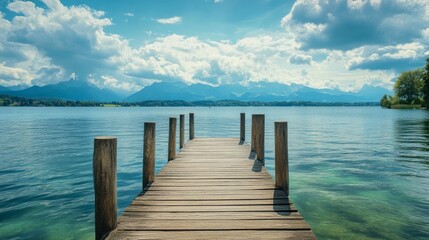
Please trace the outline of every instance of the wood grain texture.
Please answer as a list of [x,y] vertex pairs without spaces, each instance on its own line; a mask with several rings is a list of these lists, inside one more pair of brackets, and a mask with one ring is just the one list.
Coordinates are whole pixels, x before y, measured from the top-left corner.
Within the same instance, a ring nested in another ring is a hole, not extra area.
[[194,138],[194,113],[189,113],[189,140],[193,140]]
[[180,114],[180,124],[179,122],[180,128],[180,134],[179,147],[181,150],[184,146],[184,128],[185,120],[185,116],[184,114]]
[[256,154],[256,158],[261,161],[264,166],[265,162],[264,158],[265,156],[265,115],[263,114],[253,114],[252,117],[252,141],[255,142],[251,145],[253,150]]
[[144,130],[143,163],[143,182],[142,184],[143,188],[149,184],[150,183],[154,182],[155,178],[155,132],[156,124],[153,122],[145,122],[144,125]]
[[240,141],[245,141],[245,113],[241,113],[240,116]]
[[288,155],[287,122],[275,122],[275,185],[280,188],[289,196],[289,174]]
[[168,151],[168,161],[171,161],[175,159],[176,157],[176,127],[177,119],[175,118],[170,118],[169,121],[169,132]]
[[116,183],[117,161],[117,139],[113,137],[96,137],[94,140],[93,167],[94,186],[95,198],[95,239],[104,239],[110,232],[116,228],[117,224],[117,188]]
[[284,191],[276,186],[273,180],[261,162],[252,157],[250,145],[240,143],[240,138],[196,138],[187,143],[177,155],[175,160],[168,163],[156,176],[156,181],[144,189],[127,208],[118,220],[118,228],[110,234],[109,239],[316,239],[310,228]]

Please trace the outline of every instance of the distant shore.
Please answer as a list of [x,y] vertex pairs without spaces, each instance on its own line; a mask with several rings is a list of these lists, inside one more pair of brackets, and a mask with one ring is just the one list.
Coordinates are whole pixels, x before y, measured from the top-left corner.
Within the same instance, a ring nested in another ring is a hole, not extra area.
[[51,107],[51,106],[56,107],[193,107],[191,106],[200,107],[230,107],[239,106],[243,107],[260,106],[345,106],[349,107],[354,106],[380,106],[380,102],[358,102],[354,103],[346,102],[323,102],[301,101],[276,101],[272,102],[254,101],[223,100],[213,101],[191,101],[191,102],[179,100],[152,100],[140,102],[107,102],[85,101],[77,101],[53,99],[34,99],[10,96],[6,95],[0,95],[0,106],[12,106]]

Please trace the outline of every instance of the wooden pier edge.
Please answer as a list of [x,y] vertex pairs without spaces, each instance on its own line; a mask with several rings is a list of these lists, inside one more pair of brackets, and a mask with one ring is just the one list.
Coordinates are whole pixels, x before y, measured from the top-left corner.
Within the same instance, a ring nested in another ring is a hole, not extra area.
[[[198,138],[191,140],[183,146],[175,157],[175,161],[171,161],[157,174],[156,179],[143,181],[151,184],[144,186],[143,190],[124,211],[107,233],[100,238],[100,234],[96,234],[96,239],[102,239],[107,236],[107,239],[316,239],[311,229],[289,199],[289,186],[287,134],[287,122],[274,122],[275,144],[275,181],[265,169],[263,159],[253,158],[251,153],[253,149],[257,152],[264,151],[264,141],[265,115],[252,116],[252,147],[243,143],[241,130],[243,123],[244,113],[240,115],[240,138]],[[152,136],[151,130],[147,130],[146,127],[152,126],[145,123],[145,137],[144,143],[146,146],[146,131]],[[153,144],[155,141],[155,124],[153,123]],[[116,156],[115,154],[115,175],[114,182],[116,188]],[[193,126],[193,113],[188,123]],[[170,134],[173,125],[170,118]],[[111,176],[108,181],[113,182]],[[94,159],[94,169],[96,163]]]

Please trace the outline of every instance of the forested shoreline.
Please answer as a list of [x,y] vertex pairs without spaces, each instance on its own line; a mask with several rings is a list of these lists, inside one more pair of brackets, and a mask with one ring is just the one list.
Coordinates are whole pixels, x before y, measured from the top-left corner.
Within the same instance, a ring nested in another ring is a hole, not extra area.
[[61,100],[55,99],[51,100],[41,99],[34,99],[19,97],[4,95],[0,95],[0,106],[13,106],[20,107],[18,106],[37,107],[193,107],[191,106],[200,107],[216,107],[241,106],[245,107],[249,106],[379,106],[379,102],[359,102],[355,103],[339,102],[322,102],[300,101],[283,101],[271,102],[249,101],[226,100],[214,101],[196,101],[190,102],[178,100],[164,101],[147,101],[131,103],[129,102],[107,102],[85,101],[79,101]]

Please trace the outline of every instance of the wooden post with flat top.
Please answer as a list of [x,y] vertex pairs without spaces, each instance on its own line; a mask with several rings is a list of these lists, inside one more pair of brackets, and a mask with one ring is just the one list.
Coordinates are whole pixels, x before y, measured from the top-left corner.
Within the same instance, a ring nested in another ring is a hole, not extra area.
[[189,113],[189,139],[192,140],[194,139],[194,113]]
[[155,178],[155,132],[156,126],[155,122],[145,122],[144,125],[144,141],[143,150],[144,148],[143,155],[143,181],[142,185],[143,189],[149,184],[154,182]]
[[281,188],[285,192],[288,197],[289,195],[289,177],[288,154],[288,135],[287,122],[275,122],[275,186]]
[[253,114],[252,117],[252,150],[257,153],[256,154],[256,159],[261,161],[264,166],[265,164],[264,157],[265,145],[264,147],[265,133],[265,115],[263,114]]
[[243,141],[244,143],[245,139],[245,113],[241,113],[240,116],[240,141]]
[[168,152],[168,161],[174,160],[176,156],[176,125],[177,119],[175,118],[170,118],[169,121],[169,133]]
[[184,128],[185,120],[185,116],[184,114],[180,114],[180,137],[179,146],[181,150],[184,146]]
[[117,224],[117,178],[116,174],[117,170],[117,139],[114,137],[96,137],[94,140],[93,167],[94,190],[95,196],[95,239],[104,239],[110,232],[116,228]]

